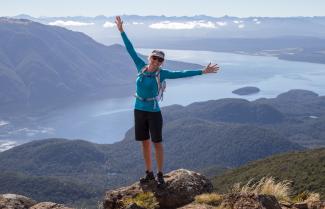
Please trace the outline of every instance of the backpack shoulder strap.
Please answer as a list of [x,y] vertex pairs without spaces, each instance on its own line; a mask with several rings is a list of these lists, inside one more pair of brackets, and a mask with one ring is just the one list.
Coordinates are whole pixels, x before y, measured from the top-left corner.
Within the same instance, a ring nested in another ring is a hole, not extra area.
[[158,87],[158,92],[159,92],[161,88],[160,75],[161,68],[160,68],[156,71],[155,75]]
[[159,69],[156,73],[156,79],[158,87],[158,94],[156,98],[157,98],[157,101],[162,101],[163,99],[163,95],[166,88],[166,82],[165,80],[161,82],[160,78],[161,68],[159,68]]
[[144,74],[144,73],[147,69],[148,65],[146,65],[140,70],[142,71],[139,71],[138,75]]

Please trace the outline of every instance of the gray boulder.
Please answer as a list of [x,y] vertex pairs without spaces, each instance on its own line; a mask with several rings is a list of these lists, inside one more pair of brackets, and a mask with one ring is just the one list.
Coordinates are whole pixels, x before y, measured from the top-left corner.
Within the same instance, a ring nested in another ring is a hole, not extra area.
[[37,203],[37,202],[27,197],[21,195],[13,194],[3,194],[1,195],[0,196],[0,208],[3,209],[27,209],[31,207]]
[[49,202],[44,202],[38,203],[34,200],[30,198],[21,195],[13,194],[4,194],[0,195],[0,209],[74,209],[72,208],[66,207],[65,205]]
[[73,209],[65,206],[66,205],[50,202],[42,202],[40,203],[39,203],[31,207],[30,209]]
[[212,184],[207,178],[200,174],[195,172],[183,169],[179,169],[166,174],[164,177],[167,185],[163,188],[158,188],[156,183],[152,182],[148,184],[141,184],[138,182],[130,186],[121,188],[114,190],[108,191],[103,202],[103,209],[110,209],[125,208],[128,206],[123,205],[123,200],[136,197],[139,194],[146,192],[152,192],[155,198],[159,205],[159,208],[174,208],[181,207],[192,202],[195,196],[204,193],[211,192],[213,188]]

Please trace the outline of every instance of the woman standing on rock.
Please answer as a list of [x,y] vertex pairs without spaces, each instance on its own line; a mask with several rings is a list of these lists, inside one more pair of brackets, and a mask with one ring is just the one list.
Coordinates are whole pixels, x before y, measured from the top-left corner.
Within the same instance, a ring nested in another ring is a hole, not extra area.
[[159,187],[165,184],[163,176],[163,156],[162,133],[163,121],[160,109],[158,103],[164,90],[165,79],[173,79],[205,74],[210,73],[216,73],[219,69],[218,64],[213,65],[209,64],[203,69],[197,70],[175,71],[171,71],[161,68],[162,65],[165,59],[165,53],[159,50],[153,50],[148,59],[148,64],[138,56],[126,34],[123,29],[123,22],[119,16],[117,16],[115,22],[119,31],[120,31],[123,41],[127,50],[134,62],[138,72],[138,76],[136,82],[136,92],[135,96],[136,98],[134,111],[135,131],[135,139],[142,142],[142,147],[146,170],[146,175],[140,179],[140,183],[145,183],[155,179],[152,169],[151,152],[151,147],[150,138],[154,145],[158,171],[157,174],[157,182]]

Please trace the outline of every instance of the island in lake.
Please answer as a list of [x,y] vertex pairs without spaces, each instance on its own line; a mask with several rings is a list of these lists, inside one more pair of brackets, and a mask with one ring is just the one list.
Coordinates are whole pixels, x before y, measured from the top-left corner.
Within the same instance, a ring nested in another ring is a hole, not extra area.
[[260,89],[256,87],[252,87],[248,86],[249,87],[245,87],[237,89],[231,92],[238,95],[249,95],[258,93],[260,90]]

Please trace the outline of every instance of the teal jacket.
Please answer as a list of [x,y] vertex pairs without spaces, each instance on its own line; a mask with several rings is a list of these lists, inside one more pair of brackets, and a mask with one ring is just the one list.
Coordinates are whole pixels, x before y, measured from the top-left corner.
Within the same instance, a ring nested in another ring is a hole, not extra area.
[[[156,79],[154,75],[156,73],[145,72],[146,76],[138,76],[136,82],[136,92],[140,97],[145,98],[152,98],[157,96],[158,91],[158,87]],[[160,74],[160,82],[164,81],[166,79],[174,79],[193,76],[198,75],[202,75],[202,69],[196,70],[172,71],[165,69],[161,69]],[[124,43],[127,50],[134,62],[136,67],[139,74],[143,68],[147,65],[137,54],[132,44],[125,33],[126,32],[122,32],[121,35]],[[159,106],[156,101],[142,101],[136,97],[135,105],[135,109],[139,110],[152,112],[156,112],[160,111]]]

